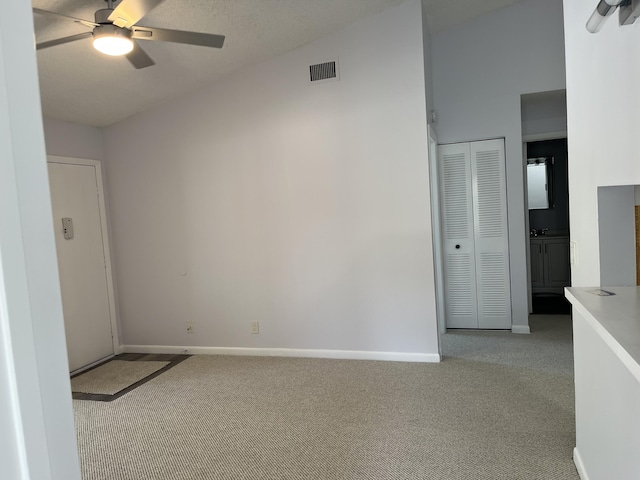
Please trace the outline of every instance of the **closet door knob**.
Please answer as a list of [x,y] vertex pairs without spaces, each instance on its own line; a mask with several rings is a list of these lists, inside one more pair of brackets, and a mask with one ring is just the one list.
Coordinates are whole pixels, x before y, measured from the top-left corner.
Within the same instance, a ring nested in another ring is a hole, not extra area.
[[458,244],[456,245],[455,246],[456,249],[460,249],[460,245]]

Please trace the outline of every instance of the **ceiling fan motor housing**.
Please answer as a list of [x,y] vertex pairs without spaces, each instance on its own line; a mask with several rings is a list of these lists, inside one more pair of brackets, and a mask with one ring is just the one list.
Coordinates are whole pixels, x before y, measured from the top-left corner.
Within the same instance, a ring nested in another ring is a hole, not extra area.
[[94,17],[95,19],[95,23],[102,24],[112,24],[112,22],[108,19],[111,14],[114,10],[109,8],[106,9],[96,10]]
[[127,39],[131,39],[132,35],[132,31],[112,24],[104,24],[94,27],[93,34],[94,39],[105,36],[116,37],[122,37]]

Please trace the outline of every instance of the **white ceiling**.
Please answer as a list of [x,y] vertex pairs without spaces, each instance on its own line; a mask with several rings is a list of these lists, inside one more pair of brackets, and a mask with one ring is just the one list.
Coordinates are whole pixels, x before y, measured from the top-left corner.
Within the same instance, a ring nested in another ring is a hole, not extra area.
[[[95,126],[105,126],[178,96],[199,89],[236,70],[288,51],[338,30],[358,19],[400,4],[405,0],[166,0],[141,21],[139,25],[222,34],[226,36],[224,47],[219,49],[160,42],[141,42],[144,49],[157,62],[154,66],[139,70],[134,69],[126,59],[107,57],[92,49],[90,38],[37,51],[43,112],[48,117]],[[463,22],[481,14],[513,4],[519,0],[424,0],[429,16],[429,28],[434,33]],[[106,0],[33,0],[34,7],[92,21],[95,10],[106,8]],[[86,26],[34,14],[36,37],[39,42],[90,31]]]

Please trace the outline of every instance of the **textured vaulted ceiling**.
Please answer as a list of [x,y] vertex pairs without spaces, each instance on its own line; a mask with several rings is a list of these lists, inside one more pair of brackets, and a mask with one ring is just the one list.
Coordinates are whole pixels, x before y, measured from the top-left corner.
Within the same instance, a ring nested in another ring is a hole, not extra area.
[[[158,42],[142,42],[143,47],[156,63],[153,67],[135,70],[125,58],[107,57],[96,52],[88,39],[41,50],[37,52],[43,113],[54,118],[95,126],[108,125],[170,99],[206,86],[235,70],[285,52],[338,30],[361,18],[400,4],[405,0],[167,0],[140,21],[139,25],[222,34],[226,36],[224,48],[219,49]],[[429,26],[432,32],[437,32],[481,14],[516,3],[517,0],[424,0],[429,16]],[[94,11],[106,7],[105,0],[33,0],[34,7],[93,21]],[[38,42],[89,31],[87,27],[71,22],[34,14],[36,37]]]

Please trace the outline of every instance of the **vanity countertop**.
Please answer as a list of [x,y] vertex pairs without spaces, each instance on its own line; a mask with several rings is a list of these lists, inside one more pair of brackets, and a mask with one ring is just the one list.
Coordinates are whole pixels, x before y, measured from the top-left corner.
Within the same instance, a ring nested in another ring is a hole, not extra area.
[[[543,234],[539,233],[536,235],[531,235],[531,232],[530,234],[530,238],[550,238],[565,237],[569,237],[569,232],[563,231],[558,231],[550,230],[548,231],[547,231]],[[540,232],[539,229],[538,232]]]
[[[640,287],[604,287],[565,287],[565,295],[572,304],[587,320],[609,346],[629,369],[640,382]],[[601,296],[591,293],[598,290],[602,290],[616,294],[611,296]]]

